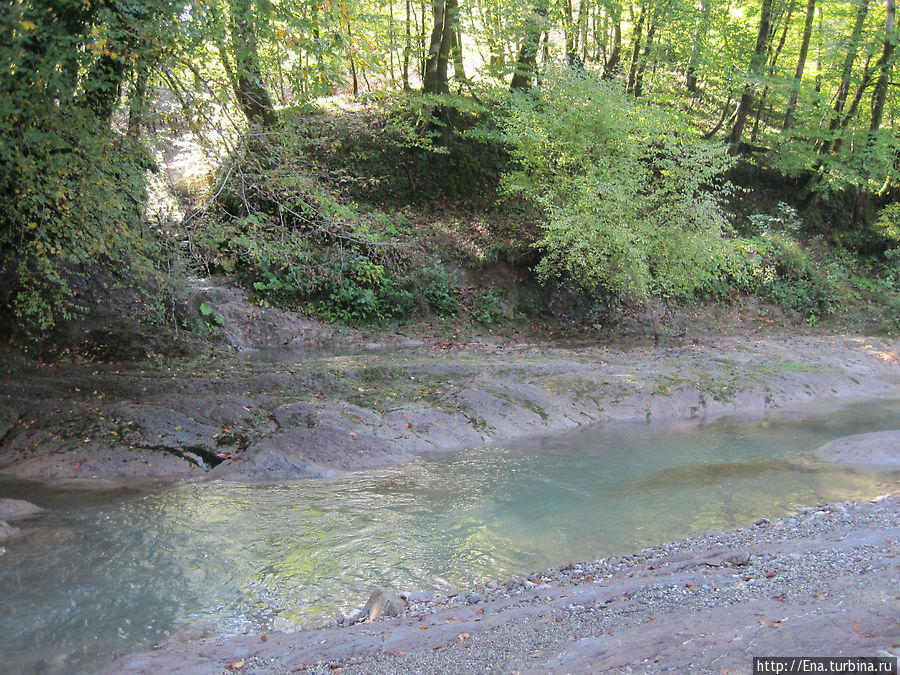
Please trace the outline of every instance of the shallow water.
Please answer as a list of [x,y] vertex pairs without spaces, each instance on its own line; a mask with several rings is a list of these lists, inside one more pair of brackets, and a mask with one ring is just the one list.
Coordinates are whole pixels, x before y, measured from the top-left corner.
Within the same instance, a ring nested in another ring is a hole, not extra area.
[[807,454],[826,441],[845,435],[898,427],[899,400],[868,402],[798,420],[746,424],[724,421],[709,425],[619,426],[544,440],[475,449],[442,460],[421,458],[409,465],[327,481],[262,487],[215,483],[195,483],[149,489],[86,493],[31,489],[0,482],[0,495],[27,498],[52,512],[23,524],[31,533],[7,543],[0,559],[0,672],[87,672],[100,669],[117,655],[157,644],[320,623],[348,612],[378,586],[399,590],[446,589],[522,574],[570,561],[599,558],[704,531],[745,525],[760,517],[779,515],[798,505],[851,498],[862,499],[899,488],[896,480],[862,473],[850,474],[812,462]]

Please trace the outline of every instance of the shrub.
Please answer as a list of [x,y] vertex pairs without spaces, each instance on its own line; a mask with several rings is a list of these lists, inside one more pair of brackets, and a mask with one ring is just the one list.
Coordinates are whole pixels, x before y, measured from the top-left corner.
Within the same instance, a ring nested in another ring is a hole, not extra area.
[[506,121],[506,137],[516,166],[502,178],[506,194],[527,198],[543,211],[543,235],[536,245],[543,255],[536,269],[542,279],[558,278],[594,295],[644,299],[649,297],[676,298],[704,292],[715,285],[733,251],[721,235],[726,221],[720,203],[730,190],[722,175],[732,163],[724,147],[705,143],[686,129],[675,117],[626,96],[617,85],[568,69],[548,72],[541,90],[510,96]]

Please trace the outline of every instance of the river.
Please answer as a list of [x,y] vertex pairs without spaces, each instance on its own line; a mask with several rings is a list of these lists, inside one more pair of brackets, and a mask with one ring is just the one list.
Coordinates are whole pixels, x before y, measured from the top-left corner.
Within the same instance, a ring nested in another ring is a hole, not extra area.
[[24,498],[50,510],[46,515],[19,524],[27,534],[7,542],[0,560],[0,671],[14,673],[64,673],[97,671],[123,653],[161,644],[321,624],[350,611],[375,588],[448,591],[565,563],[631,552],[641,547],[713,529],[740,527],[762,517],[775,517],[797,506],[846,499],[865,499],[897,488],[897,480],[863,473],[848,473],[813,461],[810,452],[827,441],[850,434],[896,428],[900,413],[900,400],[879,400],[751,423],[723,420],[710,424],[654,424],[607,426],[558,437],[477,448],[441,458],[422,457],[406,465],[329,480],[262,486],[199,482],[99,491],[71,491],[0,481],[0,496]]

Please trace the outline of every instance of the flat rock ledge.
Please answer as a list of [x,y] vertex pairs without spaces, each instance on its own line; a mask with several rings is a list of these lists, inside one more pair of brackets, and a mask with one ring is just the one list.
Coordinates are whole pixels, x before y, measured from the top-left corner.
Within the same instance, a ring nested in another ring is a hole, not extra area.
[[814,412],[814,408],[845,401],[898,396],[900,380],[900,342],[848,336],[760,336],[753,339],[731,336],[706,343],[677,344],[655,348],[520,343],[509,340],[448,346],[439,341],[359,353],[344,343],[345,352],[280,352],[276,361],[244,360],[231,354],[215,354],[198,361],[173,359],[163,365],[129,364],[48,366],[0,379],[0,450],[0,475],[28,480],[84,485],[207,478],[253,482],[324,478],[406,462],[417,453],[440,454],[516,438],[557,434],[593,425],[679,421],[703,423],[726,416],[754,421],[790,409]]
[[850,436],[834,440],[819,448],[815,453],[818,458],[849,469],[878,472],[900,472],[900,429],[889,431],[875,432]]

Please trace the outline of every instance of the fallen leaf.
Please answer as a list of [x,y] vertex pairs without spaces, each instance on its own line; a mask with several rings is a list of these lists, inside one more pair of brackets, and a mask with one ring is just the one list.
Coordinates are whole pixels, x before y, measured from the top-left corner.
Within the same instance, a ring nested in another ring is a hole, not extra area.
[[771,628],[776,628],[780,626],[781,620],[759,620],[759,624],[763,626]]
[[816,594],[815,593],[814,598],[818,600],[823,600],[829,597],[829,592],[824,592],[826,593]]
[[471,637],[470,633],[460,633],[458,636],[458,640],[462,641],[465,640],[469,639]]
[[390,651],[392,652],[387,652],[388,656],[399,657],[401,657],[407,655],[407,652],[403,651]]
[[244,668],[245,663],[244,659],[239,661],[235,662],[228,665],[227,669],[232,670],[240,670]]

